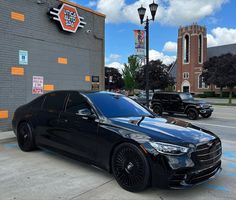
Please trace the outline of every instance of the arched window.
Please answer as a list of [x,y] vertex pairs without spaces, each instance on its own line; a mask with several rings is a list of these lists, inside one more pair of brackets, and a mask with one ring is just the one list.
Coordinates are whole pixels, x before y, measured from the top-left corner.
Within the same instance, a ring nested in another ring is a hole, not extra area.
[[203,77],[202,75],[199,75],[198,80],[198,88],[201,89],[205,89],[209,88],[209,85],[208,85],[204,82]]
[[183,39],[183,62],[185,63],[189,63],[189,52],[190,42],[190,38],[188,34],[186,34]]
[[198,62],[201,63],[203,62],[203,38],[201,33],[198,38]]

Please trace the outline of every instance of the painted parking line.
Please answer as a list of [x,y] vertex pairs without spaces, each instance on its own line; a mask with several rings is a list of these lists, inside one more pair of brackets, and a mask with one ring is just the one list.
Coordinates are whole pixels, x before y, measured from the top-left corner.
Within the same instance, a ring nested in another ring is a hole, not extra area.
[[218,185],[208,184],[206,186],[207,188],[219,191],[229,192],[229,189],[227,187]]
[[223,158],[227,159],[234,160],[236,161],[236,153],[232,151],[227,151],[223,152]]
[[3,144],[3,148],[7,150],[11,149],[15,149],[17,146],[17,144],[15,143],[5,143],[7,144]]

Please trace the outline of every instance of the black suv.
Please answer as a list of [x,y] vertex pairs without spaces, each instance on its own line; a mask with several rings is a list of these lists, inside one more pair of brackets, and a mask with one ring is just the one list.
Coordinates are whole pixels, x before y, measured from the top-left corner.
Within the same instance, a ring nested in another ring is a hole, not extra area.
[[191,94],[187,93],[167,92],[158,92],[153,95],[153,96],[151,104],[151,107],[156,114],[162,115],[162,112],[166,112],[172,115],[175,113],[182,113],[187,114],[188,118],[192,120],[194,120],[198,118],[200,113],[203,118],[207,118],[211,116],[213,109],[211,105],[210,104],[203,101],[198,100],[194,100],[194,99]]

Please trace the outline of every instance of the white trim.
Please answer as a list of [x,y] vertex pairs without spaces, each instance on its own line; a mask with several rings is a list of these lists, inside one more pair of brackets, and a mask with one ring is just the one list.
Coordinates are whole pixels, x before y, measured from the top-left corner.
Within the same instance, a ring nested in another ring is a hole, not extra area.
[[[199,85],[199,79],[202,74],[199,74],[198,77],[198,89],[203,89],[201,90],[208,89],[209,89],[209,85],[206,87],[204,87],[200,88]],[[206,84],[203,80],[202,82],[202,86],[204,82],[205,86],[206,86]]]
[[[203,43],[204,45],[203,40],[203,33],[199,33],[201,34],[198,34],[198,62],[199,64],[203,64]],[[199,63],[199,47],[200,45],[199,38],[201,35],[201,60]]]
[[[190,49],[191,45],[190,47],[191,39],[190,34],[189,33],[185,33],[182,40],[182,46],[183,44],[182,53],[182,62],[184,65],[189,64],[190,64]],[[185,48],[184,50],[185,46],[185,38],[187,34],[189,38],[189,42],[188,55],[188,62],[183,61],[185,60]]]
[[186,79],[184,80],[189,79],[189,72],[183,72],[183,79]]
[[185,80],[184,80],[181,85],[181,92],[183,92],[183,87],[189,87],[189,92],[191,92],[191,86],[189,81]]

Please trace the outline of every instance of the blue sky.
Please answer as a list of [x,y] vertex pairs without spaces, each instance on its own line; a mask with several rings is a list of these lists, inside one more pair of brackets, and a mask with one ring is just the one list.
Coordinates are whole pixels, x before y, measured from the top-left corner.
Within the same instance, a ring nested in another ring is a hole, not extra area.
[[[168,64],[174,61],[176,57],[176,44],[178,27],[182,25],[189,25],[196,22],[200,25],[206,25],[208,32],[208,46],[215,46],[233,43],[236,43],[236,11],[235,13],[236,4],[236,0],[156,0],[155,2],[159,4],[155,22],[150,24],[150,55],[151,59],[161,59],[164,63]],[[133,29],[144,29],[139,23],[139,19],[137,9],[142,4],[149,10],[148,6],[153,0],[92,0],[88,1],[84,0],[72,0],[74,2],[106,14],[106,21],[105,28],[106,32],[105,39],[105,43],[106,65],[111,67],[122,68],[123,63],[127,63],[128,56],[134,54],[134,38]]]

